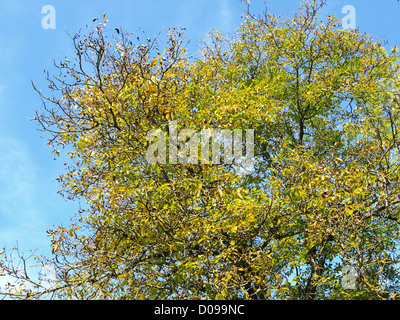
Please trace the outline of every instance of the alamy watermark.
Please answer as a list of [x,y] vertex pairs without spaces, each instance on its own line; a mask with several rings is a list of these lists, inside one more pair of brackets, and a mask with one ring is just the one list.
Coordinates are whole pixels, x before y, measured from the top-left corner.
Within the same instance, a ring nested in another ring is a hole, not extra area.
[[56,11],[54,6],[50,5],[44,5],[41,10],[42,14],[46,14],[42,19],[41,24],[43,29],[56,29]]
[[357,273],[356,269],[352,266],[350,265],[345,265],[342,270],[341,284],[342,284],[343,289],[356,289],[356,285]]
[[346,14],[346,15],[342,20],[342,25],[343,29],[350,29],[354,30],[356,27],[356,10],[354,6],[350,5],[344,5],[342,9],[342,14]]
[[[192,129],[183,129],[178,134],[177,125],[177,121],[170,121],[168,127],[168,159],[169,164],[205,164],[211,165],[216,164],[221,164],[221,145],[223,145],[223,156],[224,164],[234,164],[236,172],[242,175],[249,174],[254,171],[254,129],[246,129],[246,155],[244,156],[242,148],[242,142],[243,134],[242,129],[234,129],[232,134],[230,129],[204,129],[198,132]],[[147,140],[152,143],[147,147],[146,158],[150,164],[167,164],[167,133],[159,128],[148,131]],[[211,158],[210,157],[210,146],[212,147]],[[181,146],[178,150],[178,144]]]

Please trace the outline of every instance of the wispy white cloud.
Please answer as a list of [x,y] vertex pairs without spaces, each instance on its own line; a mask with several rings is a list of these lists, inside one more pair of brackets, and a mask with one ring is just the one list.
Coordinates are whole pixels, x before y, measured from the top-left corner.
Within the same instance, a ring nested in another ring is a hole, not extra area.
[[38,245],[45,229],[44,218],[45,217],[41,211],[41,205],[37,196],[37,191],[41,184],[35,173],[35,166],[27,149],[22,142],[15,138],[8,136],[4,136],[0,138],[0,244],[9,246],[17,239],[21,240],[24,247]]
[[232,11],[228,0],[220,0],[220,14],[222,22],[222,28],[226,30],[230,30],[231,29],[232,19]]

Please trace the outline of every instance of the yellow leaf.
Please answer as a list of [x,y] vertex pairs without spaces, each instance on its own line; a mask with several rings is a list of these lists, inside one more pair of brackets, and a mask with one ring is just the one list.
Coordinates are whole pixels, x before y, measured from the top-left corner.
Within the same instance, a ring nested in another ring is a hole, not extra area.
[[156,65],[158,61],[158,57],[154,58],[154,60],[150,63],[150,67],[152,67]]
[[59,249],[59,244],[58,243],[54,245],[52,252],[53,253],[57,252]]

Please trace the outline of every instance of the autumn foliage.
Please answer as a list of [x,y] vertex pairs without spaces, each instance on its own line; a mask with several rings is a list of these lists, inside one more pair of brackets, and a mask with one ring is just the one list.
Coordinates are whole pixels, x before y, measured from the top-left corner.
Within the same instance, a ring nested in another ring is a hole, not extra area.
[[[284,18],[269,14],[257,17],[245,16],[235,35],[229,37],[213,31],[197,57],[188,57],[183,30],[170,29],[164,42],[159,39],[143,39],[135,35],[106,29],[106,20],[86,35],[78,34],[73,37],[75,56],[57,64],[60,72],[56,78],[49,76],[47,93],[37,88],[45,103],[35,118],[50,136],[49,143],[56,153],[67,152],[71,160],[64,174],[59,178],[61,195],[72,199],[84,199],[89,207],[78,214],[70,226],[48,230],[52,241],[53,257],[35,257],[40,263],[51,265],[56,272],[50,286],[12,266],[7,253],[0,264],[4,272],[16,278],[15,286],[3,288],[3,295],[20,298],[99,299],[391,299],[399,290],[398,252],[399,230],[399,146],[397,126],[400,122],[398,53],[395,47],[389,52],[376,40],[358,30],[342,30],[339,21],[333,16],[321,18],[318,14],[321,5],[317,2],[306,2],[294,17]],[[168,131],[168,122],[177,120],[178,130],[189,127],[199,133],[203,128],[255,129],[255,171],[248,175],[240,175],[233,164],[150,164],[146,161],[147,133],[156,127]],[[357,272],[356,289],[345,289],[341,282],[341,269],[350,264]]]

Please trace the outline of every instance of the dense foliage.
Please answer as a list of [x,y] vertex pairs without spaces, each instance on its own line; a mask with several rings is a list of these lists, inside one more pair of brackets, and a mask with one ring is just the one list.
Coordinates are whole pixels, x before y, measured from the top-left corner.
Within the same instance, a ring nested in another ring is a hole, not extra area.
[[[61,194],[72,199],[84,199],[90,207],[81,212],[70,226],[48,230],[52,240],[53,257],[34,257],[41,263],[56,271],[49,285],[14,266],[5,252],[1,265],[4,272],[17,278],[15,285],[4,288],[3,295],[23,298],[38,298],[50,295],[54,298],[107,299],[371,299],[394,298],[399,289],[398,251],[399,231],[399,144],[397,127],[400,123],[398,54],[396,47],[389,52],[373,38],[356,30],[341,30],[339,21],[333,16],[321,19],[317,12],[323,4],[312,2],[302,5],[294,18],[282,18],[270,14],[258,17],[246,16],[236,34],[229,37],[213,31],[197,58],[187,57],[183,30],[169,29],[165,49],[161,50],[158,39],[136,39],[136,35],[118,31],[117,37],[109,40],[105,21],[86,35],[73,36],[75,58],[59,63],[59,76],[48,78],[51,96],[41,93],[45,108],[35,118],[50,135],[50,142],[57,154],[67,149],[71,160],[64,175],[60,176]],[[168,133],[170,121],[177,121],[178,130],[189,128],[199,132],[205,128],[254,129],[255,157],[254,172],[241,176],[236,164],[151,164],[146,160],[147,132],[158,127]],[[348,264],[357,271],[356,289],[345,289],[341,282],[341,270]]]

